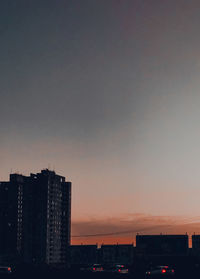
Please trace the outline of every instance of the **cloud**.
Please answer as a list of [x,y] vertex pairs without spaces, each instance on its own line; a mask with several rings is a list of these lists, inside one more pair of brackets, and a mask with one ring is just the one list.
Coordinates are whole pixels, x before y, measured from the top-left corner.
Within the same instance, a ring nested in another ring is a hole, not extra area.
[[130,214],[116,218],[96,219],[94,218],[86,220],[80,220],[72,222],[72,244],[78,244],[82,243],[86,244],[101,243],[107,244],[118,243],[131,243],[135,242],[135,237],[137,233],[142,234],[184,234],[186,233],[191,234],[200,232],[200,218],[196,217],[192,218],[186,218],[182,216],[154,216],[137,213],[135,214]]

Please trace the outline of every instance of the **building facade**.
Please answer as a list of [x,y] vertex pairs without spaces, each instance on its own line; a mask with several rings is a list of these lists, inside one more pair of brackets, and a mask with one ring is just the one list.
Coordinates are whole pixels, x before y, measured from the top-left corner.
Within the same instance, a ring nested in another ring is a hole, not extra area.
[[106,264],[112,264],[116,263],[123,264],[132,264],[133,262],[133,258],[134,248],[133,244],[117,244],[115,245],[102,245],[101,248],[100,253],[100,257],[101,263]]
[[30,174],[30,176],[25,176],[17,174],[10,174],[10,182],[0,182],[0,224],[2,224],[0,227],[0,259],[4,259],[14,257],[20,261],[29,263],[44,264],[63,264],[67,263],[67,250],[70,244],[71,220],[71,182],[66,182],[65,177],[58,175],[53,171],[47,169],[35,174]]
[[165,235],[161,234],[159,235],[137,235],[136,238],[136,244],[137,252],[141,252],[147,255],[187,255],[188,251],[188,235]]
[[198,235],[194,234],[193,236],[192,234],[192,249],[194,252],[198,252],[199,254],[200,250],[200,235]]
[[69,253],[70,263],[72,266],[75,265],[91,265],[98,262],[97,255],[97,245],[71,245],[69,249]]

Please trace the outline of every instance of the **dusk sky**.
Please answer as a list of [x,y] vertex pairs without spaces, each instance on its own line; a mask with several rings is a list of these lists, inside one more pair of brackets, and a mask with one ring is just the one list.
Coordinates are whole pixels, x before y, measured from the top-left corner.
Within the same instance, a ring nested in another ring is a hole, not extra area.
[[173,232],[184,233],[186,230],[200,232],[200,51],[200,1],[195,0],[43,0],[0,0],[0,180],[8,181],[10,172],[17,172],[27,175],[31,172],[38,172],[44,168],[52,169],[72,182],[72,208],[73,234],[137,230],[150,233],[171,232],[168,226],[173,226]]

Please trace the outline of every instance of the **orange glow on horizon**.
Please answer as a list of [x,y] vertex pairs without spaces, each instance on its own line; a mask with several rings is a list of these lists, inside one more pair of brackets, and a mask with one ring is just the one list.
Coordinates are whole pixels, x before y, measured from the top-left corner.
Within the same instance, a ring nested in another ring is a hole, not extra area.
[[82,245],[80,244],[87,245],[92,245],[113,244],[131,244],[135,245],[135,237],[118,237],[112,236],[114,237],[101,237],[81,238],[72,238],[71,244],[74,245]]

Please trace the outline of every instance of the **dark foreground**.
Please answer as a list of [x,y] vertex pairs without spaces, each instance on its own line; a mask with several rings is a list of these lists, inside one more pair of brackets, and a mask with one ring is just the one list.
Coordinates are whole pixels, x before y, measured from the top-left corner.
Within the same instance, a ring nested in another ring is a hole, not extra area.
[[[14,271],[10,274],[0,274],[0,279],[8,278],[11,279],[20,279],[24,278],[33,279],[45,278],[64,279],[84,278],[91,279],[107,279],[105,278],[114,279],[147,279],[146,275],[144,270],[135,271],[131,269],[128,274],[124,274],[110,273],[105,271],[101,272],[82,271],[73,269],[74,270],[45,270],[39,269],[31,270],[26,268],[20,270]],[[187,267],[183,267],[177,270],[176,269],[173,276],[169,276],[165,274],[149,277],[148,278],[157,279],[161,278],[166,279],[185,279],[183,278],[192,279],[200,278],[200,270],[196,268],[191,269],[187,269]]]

